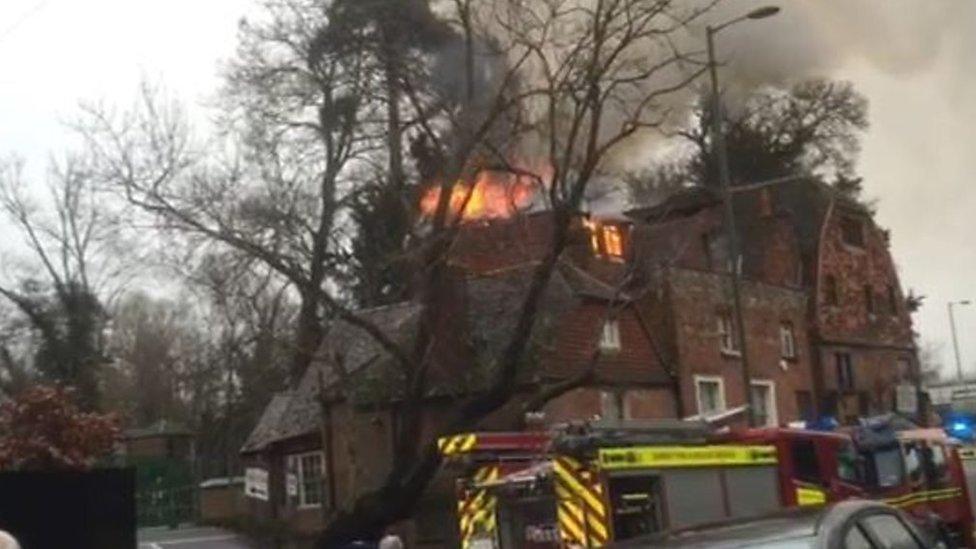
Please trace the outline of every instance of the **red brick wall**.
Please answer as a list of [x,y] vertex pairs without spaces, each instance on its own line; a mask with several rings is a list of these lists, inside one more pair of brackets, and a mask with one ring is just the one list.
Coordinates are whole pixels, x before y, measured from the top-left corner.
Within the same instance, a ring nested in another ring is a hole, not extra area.
[[608,387],[585,387],[567,393],[549,402],[544,408],[546,423],[555,424],[572,421],[587,420],[597,417],[609,418],[611,408],[606,408],[605,399],[617,399],[616,411],[621,415],[617,419],[662,419],[675,417],[674,399],[671,390],[665,387],[646,388]]
[[[912,346],[911,323],[885,234],[865,215],[835,208],[827,216],[820,246],[820,262],[818,269],[816,315],[819,332],[823,339],[866,342],[907,347]],[[861,220],[864,231],[865,247],[854,247],[843,242],[840,221],[845,214]],[[837,305],[830,305],[827,300],[826,278],[832,275],[837,283],[839,298]],[[864,289],[865,284],[872,285],[876,312],[869,315]],[[890,309],[887,291],[889,285],[895,290],[898,311],[893,314]]]
[[[775,384],[778,420],[783,423],[800,418],[795,393],[799,390],[809,390],[812,386],[810,346],[807,336],[806,311],[806,294],[802,291],[744,282],[742,288],[746,342],[750,360],[751,377],[756,380],[772,380]],[[668,294],[670,298],[667,311],[673,318],[675,330],[676,365],[681,378],[682,392],[688,416],[698,413],[694,379],[695,375],[721,376],[724,381],[726,407],[731,408],[745,403],[740,358],[720,352],[717,316],[720,311],[731,311],[731,300],[727,276],[688,270],[674,269],[667,272]],[[781,356],[779,333],[782,322],[792,323],[798,355],[795,360],[784,362]]]
[[[583,371],[588,365],[600,338],[604,321],[608,318],[608,303],[597,300],[585,300],[581,306],[562,319],[555,328],[552,337],[553,348],[543,360],[542,372],[548,377],[568,377]],[[620,351],[606,351],[601,354],[596,371],[597,381],[611,383],[662,383],[668,379],[654,353],[647,335],[634,308],[626,307],[618,312],[616,317],[620,332],[621,346]]]

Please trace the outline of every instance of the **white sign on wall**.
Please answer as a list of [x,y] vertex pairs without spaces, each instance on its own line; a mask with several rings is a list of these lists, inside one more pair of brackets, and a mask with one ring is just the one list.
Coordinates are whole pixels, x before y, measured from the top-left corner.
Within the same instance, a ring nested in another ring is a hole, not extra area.
[[896,408],[898,412],[909,414],[914,414],[918,412],[918,407],[916,387],[910,384],[899,384],[896,389]]
[[268,471],[258,468],[247,468],[245,471],[245,495],[251,497],[265,501],[269,501],[268,478]]

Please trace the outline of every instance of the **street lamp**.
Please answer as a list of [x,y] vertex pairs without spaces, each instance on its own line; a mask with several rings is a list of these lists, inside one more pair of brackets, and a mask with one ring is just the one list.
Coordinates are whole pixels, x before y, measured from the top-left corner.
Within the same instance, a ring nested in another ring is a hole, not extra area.
[[755,426],[755,415],[751,400],[751,379],[745,334],[740,292],[740,266],[741,256],[735,219],[725,139],[722,127],[722,104],[720,99],[714,43],[714,36],[723,29],[747,19],[760,19],[772,16],[779,12],[780,8],[773,6],[759,8],[737,18],[725,22],[719,25],[707,27],[707,47],[709,71],[711,83],[712,106],[711,137],[718,167],[720,182],[722,188],[726,229],[728,236],[731,260],[731,282],[739,351],[741,355],[742,372],[744,387],[746,416],[749,426]]
[[950,326],[957,369],[957,376],[959,381],[963,380],[962,364],[961,362],[954,317],[953,312],[953,305],[961,305],[965,306],[971,303],[969,300],[960,300],[958,301],[948,301],[947,306],[948,314],[950,322]]

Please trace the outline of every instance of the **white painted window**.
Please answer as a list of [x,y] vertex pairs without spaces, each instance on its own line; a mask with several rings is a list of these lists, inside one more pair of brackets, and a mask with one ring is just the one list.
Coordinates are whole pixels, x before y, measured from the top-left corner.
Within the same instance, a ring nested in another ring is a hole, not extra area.
[[621,348],[621,344],[619,324],[618,320],[608,320],[604,322],[601,333],[600,345],[600,349],[604,351],[619,351]]
[[780,326],[781,357],[791,359],[796,358],[797,354],[795,335],[792,323],[784,322]]
[[738,353],[738,342],[734,323],[730,314],[726,313],[719,313],[717,317],[717,325],[719,336],[720,351],[727,353]]
[[696,397],[699,416],[706,416],[713,415],[724,411],[726,407],[724,389],[724,381],[722,377],[718,376],[695,376]]
[[778,420],[775,387],[775,382],[768,380],[751,380],[750,402],[753,409],[753,416],[756,421],[756,425],[763,426],[774,426],[778,425]]
[[297,493],[291,494],[291,499],[299,507],[310,507],[322,505],[323,499],[324,455],[320,450],[301,454],[288,455],[286,462],[286,483],[288,475],[293,475],[297,482]]
[[622,408],[621,395],[615,391],[601,391],[601,417],[604,419],[622,419]]

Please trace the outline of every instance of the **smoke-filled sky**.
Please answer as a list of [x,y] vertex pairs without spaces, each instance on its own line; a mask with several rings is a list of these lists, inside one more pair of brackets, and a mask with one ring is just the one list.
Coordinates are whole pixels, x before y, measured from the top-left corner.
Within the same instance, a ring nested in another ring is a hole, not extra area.
[[[945,304],[949,299],[976,299],[976,246],[970,245],[970,234],[976,234],[976,192],[970,187],[976,155],[976,2],[963,0],[728,0],[711,19],[718,21],[745,13],[756,6],[778,2],[784,12],[771,19],[744,22],[721,33],[718,44],[721,57],[730,61],[721,78],[747,84],[819,76],[849,79],[871,102],[871,127],[864,139],[859,171],[865,178],[866,195],[878,201],[878,222],[892,230],[894,255],[905,286],[927,296],[923,309],[914,317],[923,342],[941,346],[939,355],[947,373],[955,372]],[[217,84],[217,62],[233,53],[237,20],[254,7],[250,0],[175,0],[152,2],[145,0],[5,0],[0,3],[0,154],[16,151],[28,159],[32,174],[41,173],[49,153],[60,151],[72,142],[58,121],[69,118],[79,100],[97,98],[124,104],[131,100],[142,77],[158,80],[188,101],[203,101]],[[976,305],[956,310],[964,368],[976,377]],[[0,232],[0,248],[7,248],[10,237]]]

